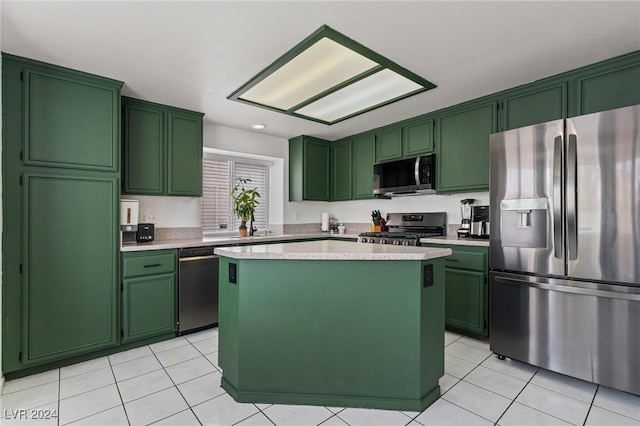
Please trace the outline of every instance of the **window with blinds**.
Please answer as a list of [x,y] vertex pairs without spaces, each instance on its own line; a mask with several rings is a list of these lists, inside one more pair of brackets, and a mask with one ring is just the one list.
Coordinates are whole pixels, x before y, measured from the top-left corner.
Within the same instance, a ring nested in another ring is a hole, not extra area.
[[249,160],[239,160],[220,159],[205,154],[203,161],[203,193],[201,207],[201,220],[203,233],[226,232],[236,232],[240,224],[240,219],[233,214],[230,192],[237,182],[236,178],[252,179],[248,186],[257,189],[261,196],[254,215],[254,227],[261,231],[267,229],[269,221],[268,214],[268,187],[269,165],[253,163]]

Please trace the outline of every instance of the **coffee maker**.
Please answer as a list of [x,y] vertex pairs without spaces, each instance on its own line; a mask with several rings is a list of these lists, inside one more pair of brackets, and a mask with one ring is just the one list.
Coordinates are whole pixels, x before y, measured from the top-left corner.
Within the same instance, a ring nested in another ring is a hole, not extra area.
[[123,244],[137,243],[138,219],[139,204],[138,200],[122,199],[120,203],[121,239]]
[[472,215],[470,236],[474,238],[483,238],[488,239],[490,232],[490,225],[489,206],[474,206],[472,210]]
[[461,202],[461,223],[460,227],[457,232],[459,238],[465,238],[470,236],[471,230],[471,225],[472,209],[475,199],[462,199]]

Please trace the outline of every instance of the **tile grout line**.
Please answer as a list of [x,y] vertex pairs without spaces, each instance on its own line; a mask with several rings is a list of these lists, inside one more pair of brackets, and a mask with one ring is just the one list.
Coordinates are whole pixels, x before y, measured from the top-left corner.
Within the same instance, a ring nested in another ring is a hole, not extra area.
[[597,394],[600,388],[600,385],[597,385],[596,389],[593,395],[591,402],[587,411],[587,413],[583,422],[582,425],[585,426],[590,413]]
[[58,368],[58,388],[57,409],[57,414],[58,414],[56,422],[57,426],[61,426],[60,423],[61,412],[60,411],[61,391],[61,370],[62,369]]
[[[516,401],[516,400],[524,390],[531,382],[536,375],[538,374],[539,370],[539,368],[538,368],[523,387],[514,398],[513,398],[508,406],[496,421],[495,424],[496,426],[500,420],[509,409]],[[535,410],[535,408],[531,407],[528,407],[533,409]],[[540,410],[536,410],[537,411],[541,412]],[[549,413],[545,413],[543,414],[547,414]],[[556,416],[551,416],[554,417]]]
[[131,423],[129,419],[127,411],[125,407],[124,401],[121,394],[118,384],[118,382],[115,376],[115,372],[113,370],[113,364],[111,363],[111,359],[107,356],[108,361],[111,368],[111,371],[118,394],[120,398],[122,408],[125,414],[125,418],[126,418],[128,424],[130,425]]
[[[466,377],[479,367],[481,364],[495,354],[493,353],[489,354],[484,360],[480,361],[476,366],[461,378],[458,381],[458,382],[445,392],[445,394],[455,387],[459,382],[463,381],[465,377]],[[444,399],[449,403],[470,413],[476,416],[486,420],[489,422],[493,421],[476,413],[464,407],[462,407],[451,401]],[[474,386],[492,393],[499,396],[506,398],[502,395],[496,393],[488,389],[472,384],[474,383],[466,382],[464,383]],[[492,423],[494,423],[496,426],[498,421]],[[448,355],[455,356],[450,354]]]
[[[178,392],[188,408],[187,408],[193,415],[200,425],[202,425],[202,423],[198,417],[193,410],[190,404],[186,400],[186,399],[171,376],[166,370],[166,368],[158,358],[155,352],[150,348],[154,356],[158,362],[161,366],[163,371],[169,378],[174,387]],[[166,419],[181,412],[187,410],[183,410],[176,413],[174,413],[164,418],[156,420],[152,423],[156,423]],[[199,352],[193,345],[190,341],[183,337],[195,350]],[[167,389],[163,389],[163,390],[153,393],[158,393]],[[186,360],[182,362],[190,361],[191,360]],[[172,364],[177,365],[182,363]],[[186,344],[182,346],[187,346]]]

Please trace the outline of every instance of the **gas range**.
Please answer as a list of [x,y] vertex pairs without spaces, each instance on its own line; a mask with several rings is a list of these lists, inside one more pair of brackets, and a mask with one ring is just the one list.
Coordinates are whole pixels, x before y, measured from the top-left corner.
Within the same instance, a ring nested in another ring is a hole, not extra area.
[[446,213],[391,213],[387,214],[386,222],[389,232],[367,232],[359,234],[358,242],[377,244],[385,244],[405,246],[418,246],[420,238],[422,238],[446,235]]

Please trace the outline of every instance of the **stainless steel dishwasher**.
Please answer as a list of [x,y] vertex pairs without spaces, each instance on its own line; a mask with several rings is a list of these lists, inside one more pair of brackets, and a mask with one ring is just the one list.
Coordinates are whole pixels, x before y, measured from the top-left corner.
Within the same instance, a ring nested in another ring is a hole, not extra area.
[[214,247],[198,247],[196,248],[185,248],[179,250],[178,314],[178,328],[177,335],[181,335],[211,327],[218,326],[218,284],[219,258],[214,253]]

